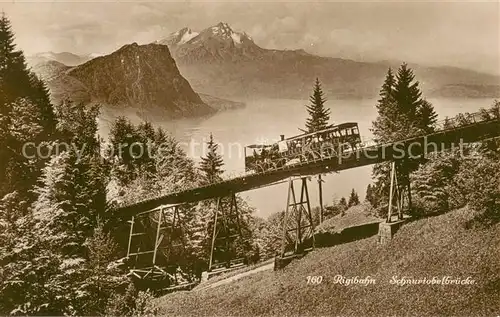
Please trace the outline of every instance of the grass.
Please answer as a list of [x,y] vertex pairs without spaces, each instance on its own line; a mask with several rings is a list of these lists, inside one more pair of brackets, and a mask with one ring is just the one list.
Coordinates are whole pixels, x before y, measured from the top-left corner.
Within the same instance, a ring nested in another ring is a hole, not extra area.
[[[236,282],[205,291],[173,293],[157,299],[161,315],[218,316],[247,316],[290,315],[313,316],[325,315],[360,316],[494,316],[500,315],[500,224],[486,229],[466,229],[464,224],[474,216],[465,208],[450,213],[409,223],[402,227],[388,245],[379,245],[375,237],[317,250],[292,263],[281,271],[269,271],[242,278]],[[464,278],[471,277],[477,282],[472,285],[418,285],[396,286],[388,283],[393,276],[422,278],[447,276]],[[333,278],[338,274],[348,277],[371,277],[376,279],[376,284],[367,286],[334,284]],[[324,280],[318,285],[307,285],[307,276],[322,275]]]
[[273,262],[274,258],[268,260],[254,264],[249,265],[238,268],[231,271],[225,272],[211,278],[207,281],[199,284],[198,286],[193,289],[196,290],[200,288],[204,288],[210,286],[210,285],[220,281],[242,273],[244,273]]
[[384,219],[378,218],[372,215],[369,209],[364,205],[357,205],[353,206],[346,210],[344,215],[339,214],[331,218],[327,219],[322,223],[316,227],[316,232],[324,232],[339,233],[343,230],[350,227],[357,226],[368,223],[379,222],[384,221]]

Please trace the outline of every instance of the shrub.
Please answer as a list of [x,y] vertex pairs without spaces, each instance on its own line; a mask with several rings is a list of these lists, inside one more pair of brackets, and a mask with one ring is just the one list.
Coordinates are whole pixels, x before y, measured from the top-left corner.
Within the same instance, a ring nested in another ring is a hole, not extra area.
[[476,219],[481,223],[487,225],[500,222],[500,163],[499,159],[489,158],[485,156],[480,156],[467,160],[463,162],[459,172],[456,176],[455,182],[459,191],[463,196],[468,205],[474,209],[483,213]]
[[140,316],[138,317],[147,316],[156,316],[158,313],[158,307],[155,305],[154,298],[151,292],[147,291],[139,291],[134,303],[134,308],[132,311],[132,316]]
[[138,293],[133,283],[130,283],[126,291],[122,294],[116,293],[108,300],[108,304],[106,310],[106,316],[153,316],[157,315],[157,308],[155,304],[153,294],[149,291],[139,291]]
[[446,153],[433,154],[425,164],[421,165],[417,171],[412,174],[412,193],[414,213],[420,215],[424,214],[448,211],[451,206],[456,204],[450,201],[452,182],[453,177],[456,175],[460,167],[461,160],[457,153],[445,152]]

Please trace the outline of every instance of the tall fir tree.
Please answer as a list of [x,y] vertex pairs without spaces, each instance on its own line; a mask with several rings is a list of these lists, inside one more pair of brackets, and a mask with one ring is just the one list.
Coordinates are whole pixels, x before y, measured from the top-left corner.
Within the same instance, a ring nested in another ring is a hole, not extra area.
[[377,199],[375,189],[376,191],[375,186],[373,186],[370,184],[369,183],[366,190],[365,199],[366,201],[370,203],[371,206],[376,208],[377,206]]
[[[380,91],[380,98],[377,105],[378,116],[372,124],[372,131],[377,143],[382,143],[391,142],[404,139],[410,136],[418,134],[425,134],[434,131],[437,115],[432,106],[429,102],[422,98],[422,93],[411,69],[404,62],[398,70],[396,78],[394,76],[390,68]],[[406,157],[396,162],[396,168],[398,173],[400,189],[407,188],[409,202],[411,207],[410,173],[417,169],[421,161]],[[384,196],[379,198],[386,200],[389,194],[390,178],[390,166],[388,162],[374,165],[373,174],[376,179],[375,185],[376,191]]]
[[53,132],[55,128],[55,119],[52,104],[50,103],[48,91],[42,81],[27,68],[23,52],[15,49],[14,36],[9,20],[4,13],[0,18],[0,149],[0,197],[8,193],[16,190],[27,199],[34,199],[28,189],[33,186],[45,161],[36,158],[30,160],[23,155],[22,149],[25,142],[30,141],[38,145],[44,141],[51,141]]
[[419,83],[415,79],[413,71],[408,67],[406,63],[403,63],[398,70],[397,77],[397,81],[394,87],[393,95],[398,107],[398,110],[401,115],[405,116],[408,121],[404,123],[410,125],[417,122],[417,114],[418,110],[422,104],[422,98],[421,100],[422,93],[418,87]]
[[208,152],[206,156],[201,158],[200,169],[203,172],[206,183],[213,183],[217,181],[221,180],[221,176],[223,172],[222,167],[224,165],[222,157],[218,152],[218,144],[214,142],[212,133],[207,143]]
[[341,197],[340,201],[339,199],[339,204],[342,208],[347,209],[348,207],[347,201],[345,197]]
[[30,72],[28,71],[22,51],[16,50],[14,42],[14,36],[9,19],[6,16],[3,12],[0,21],[0,64],[1,92],[0,101],[3,105],[13,101],[19,97],[25,97],[29,96],[32,89]]
[[431,133],[435,131],[435,125],[437,121],[438,116],[433,107],[431,103],[424,98],[421,103],[419,108],[417,109],[417,113],[416,128],[420,131],[427,134]]
[[313,93],[310,97],[310,105],[307,105],[306,108],[309,116],[306,120],[306,125],[305,123],[306,131],[309,133],[325,129],[332,125],[329,124],[330,116],[330,109],[326,108],[325,105],[326,99],[322,90],[320,82],[318,78],[317,78],[314,86]]
[[398,131],[398,124],[403,123],[398,116],[397,105],[394,98],[394,88],[396,84],[396,80],[392,71],[391,68],[389,68],[379,94],[380,98],[377,103],[376,107],[379,115],[372,124],[372,130],[376,143],[383,143],[388,142],[398,138],[393,136],[394,131]]
[[353,188],[350,194],[348,202],[348,207],[350,207],[355,206],[360,204],[359,196],[358,195],[354,188]]

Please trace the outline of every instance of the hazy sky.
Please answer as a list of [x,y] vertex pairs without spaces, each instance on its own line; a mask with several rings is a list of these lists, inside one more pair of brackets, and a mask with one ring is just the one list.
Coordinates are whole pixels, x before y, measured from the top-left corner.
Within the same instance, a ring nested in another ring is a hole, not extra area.
[[164,38],[170,33],[187,26],[197,31],[222,21],[229,23],[237,31],[246,31],[258,45],[266,48],[291,49],[302,48],[309,52],[322,55],[372,61],[388,59],[402,60],[433,65],[442,64],[472,68],[493,73],[500,73],[499,59],[500,45],[499,24],[500,6],[498,1],[482,2],[399,2],[392,1],[378,2],[366,1],[354,3],[350,2],[253,2],[249,3],[229,2],[171,2],[117,1],[109,2],[85,1],[71,2],[67,1],[29,2],[10,1],[0,4],[11,20],[16,34],[18,46],[29,54],[44,51],[68,51],[76,53],[108,53],[127,43],[135,42],[145,43]]

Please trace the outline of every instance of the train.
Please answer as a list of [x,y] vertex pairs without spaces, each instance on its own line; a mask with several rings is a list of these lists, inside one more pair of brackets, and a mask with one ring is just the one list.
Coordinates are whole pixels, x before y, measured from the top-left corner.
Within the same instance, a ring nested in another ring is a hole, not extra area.
[[341,154],[345,151],[354,151],[361,145],[361,138],[357,122],[347,122],[341,124],[335,125],[328,128],[311,133],[305,133],[292,137],[286,138],[282,134],[279,141],[272,144],[259,144],[249,145],[244,148],[245,160],[245,170],[248,172],[254,172],[258,173],[281,168],[287,165],[312,161],[320,159],[335,157]]

